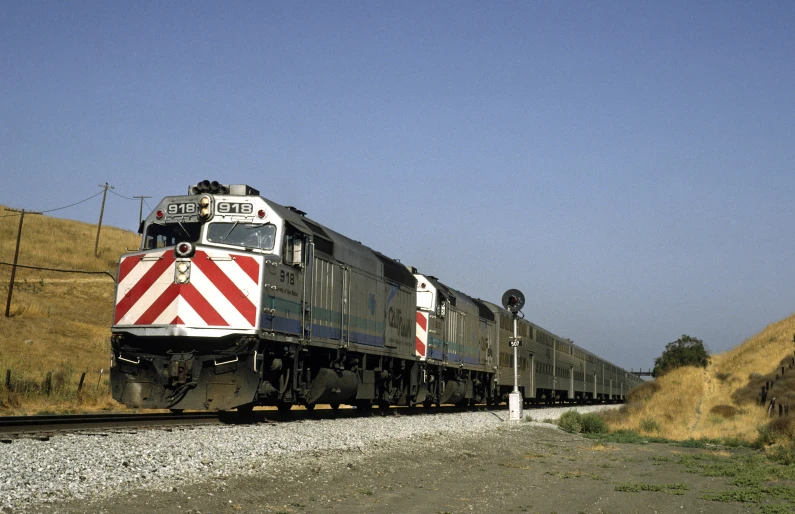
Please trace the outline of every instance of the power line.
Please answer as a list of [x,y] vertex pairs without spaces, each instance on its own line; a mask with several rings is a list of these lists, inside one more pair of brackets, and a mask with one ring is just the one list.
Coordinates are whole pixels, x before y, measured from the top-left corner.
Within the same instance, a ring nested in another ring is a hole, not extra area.
[[[72,270],[52,268],[42,267],[15,264],[4,262],[0,262],[0,265],[13,266],[19,268],[32,269],[56,272],[67,273],[94,274],[103,274],[108,276],[115,280],[115,276],[111,272],[105,271],[96,271],[76,270]],[[33,213],[26,212],[26,214],[31,214]]]
[[46,210],[41,211],[39,212],[44,213],[51,212],[68,208],[85,202],[91,199],[92,199],[100,194],[102,194],[102,192],[98,193],[78,202],[65,206],[57,208]]
[[129,200],[133,200],[139,197],[135,197],[130,198],[115,192],[116,191],[111,190],[110,192],[115,195],[122,198]]
[[[89,200],[94,198],[103,193],[100,192],[87,198],[66,206],[50,209],[46,210],[38,211],[38,213],[45,213],[52,212],[68,208],[85,202]],[[0,216],[0,218],[5,217],[20,216],[19,212],[12,214],[8,214]],[[17,211],[14,209],[7,209],[10,210]],[[29,213],[31,211],[25,211]]]

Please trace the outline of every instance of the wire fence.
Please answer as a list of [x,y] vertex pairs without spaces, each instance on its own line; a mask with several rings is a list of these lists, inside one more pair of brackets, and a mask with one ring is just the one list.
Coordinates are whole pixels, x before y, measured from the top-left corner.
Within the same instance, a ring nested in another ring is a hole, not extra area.
[[78,374],[71,366],[65,366],[56,370],[47,371],[43,378],[34,376],[7,368],[0,389],[6,396],[13,395],[20,397],[49,397],[59,399],[81,399],[85,396],[95,397],[109,394],[109,372],[106,368],[94,371],[83,371]]

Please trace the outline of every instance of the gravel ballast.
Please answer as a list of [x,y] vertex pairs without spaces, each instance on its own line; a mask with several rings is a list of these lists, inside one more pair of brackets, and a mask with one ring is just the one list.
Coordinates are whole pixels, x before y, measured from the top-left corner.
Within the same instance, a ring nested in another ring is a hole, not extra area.
[[[338,420],[313,420],[272,424],[218,426],[94,434],[67,434],[45,441],[19,439],[0,447],[0,509],[15,512],[27,510],[46,503],[76,500],[97,501],[131,490],[165,491],[217,477],[241,476],[266,472],[272,462],[288,456],[292,459],[317,459],[328,453],[351,451],[369,453],[404,445],[436,445],[447,438],[493,431],[512,424],[506,421],[508,411],[485,411],[450,414],[435,414],[411,416],[377,416]],[[569,409],[587,412],[617,407],[600,405],[545,409],[525,410],[533,420],[554,420]]]

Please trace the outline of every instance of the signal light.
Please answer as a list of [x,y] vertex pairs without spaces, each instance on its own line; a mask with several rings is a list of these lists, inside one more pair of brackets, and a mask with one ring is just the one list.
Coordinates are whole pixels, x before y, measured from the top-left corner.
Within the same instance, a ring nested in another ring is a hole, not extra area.
[[515,289],[510,289],[504,293],[502,299],[502,303],[504,307],[512,313],[517,314],[515,313],[519,312],[524,305],[525,301],[525,297],[519,290]]
[[267,215],[266,214],[265,210],[261,209],[259,209],[257,214],[259,218],[263,218]]
[[158,210],[157,209],[156,214],[157,219],[161,219],[164,217],[164,213],[162,210]]

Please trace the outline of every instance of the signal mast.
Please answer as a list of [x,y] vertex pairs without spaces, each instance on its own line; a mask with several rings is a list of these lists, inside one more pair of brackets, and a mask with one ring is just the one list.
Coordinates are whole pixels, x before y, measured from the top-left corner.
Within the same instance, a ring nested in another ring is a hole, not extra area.
[[509,343],[513,350],[514,386],[513,390],[509,395],[509,421],[521,421],[523,414],[523,399],[518,387],[518,348],[521,344],[521,338],[517,333],[519,315],[525,316],[520,312],[525,303],[525,298],[522,292],[517,289],[509,289],[504,294],[502,298],[502,305],[512,314],[513,322],[513,337],[509,338]]

